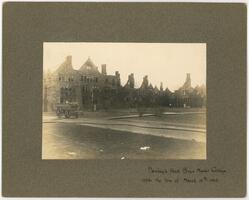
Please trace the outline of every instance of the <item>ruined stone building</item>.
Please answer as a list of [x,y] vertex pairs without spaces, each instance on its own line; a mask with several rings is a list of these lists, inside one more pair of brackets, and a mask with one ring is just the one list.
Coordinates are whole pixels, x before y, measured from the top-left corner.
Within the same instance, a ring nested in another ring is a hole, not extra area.
[[[109,92],[115,91],[121,86],[120,81],[120,75],[118,71],[116,71],[115,75],[107,75],[106,65],[104,63],[101,67],[101,73],[96,66],[89,57],[79,70],[75,70],[72,65],[72,57],[68,56],[64,62],[58,67],[55,72],[47,74],[44,78],[44,101],[48,104],[44,106],[53,108],[56,103],[77,102],[81,108],[87,108],[94,104],[99,104],[98,100],[103,100],[103,96],[108,96]],[[102,99],[99,99],[101,95]]]
[[174,105],[177,107],[201,107],[206,104],[206,88],[204,85],[200,86],[196,86],[195,88],[192,87],[191,82],[190,74],[188,72],[186,78],[185,82],[182,87],[175,91],[174,97],[175,95],[174,101]]
[[101,72],[90,58],[77,70],[74,69],[72,65],[72,56],[67,56],[64,62],[53,72],[48,72],[44,74],[43,83],[43,111],[55,110],[56,104],[60,103],[75,102],[79,104],[80,109],[95,110],[113,108],[127,108],[143,106],[169,106],[184,107],[188,106],[195,107],[200,107],[205,104],[206,88],[203,86],[192,88],[190,74],[188,74],[185,82],[182,87],[172,93],[167,87],[164,91],[162,83],[161,82],[160,89],[154,87],[149,83],[148,76],[144,76],[142,84],[139,88],[135,88],[135,80],[133,72],[128,77],[127,83],[123,86],[121,86],[120,74],[117,70],[114,75],[107,75],[107,66],[104,64],[101,65]]

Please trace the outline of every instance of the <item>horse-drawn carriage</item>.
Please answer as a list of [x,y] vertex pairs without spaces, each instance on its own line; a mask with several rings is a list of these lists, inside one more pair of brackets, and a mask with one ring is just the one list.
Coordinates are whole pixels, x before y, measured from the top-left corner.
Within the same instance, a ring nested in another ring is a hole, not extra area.
[[66,116],[65,117],[65,118],[69,118],[73,116],[76,118],[78,118],[81,113],[80,109],[79,111],[79,107],[78,103],[74,103],[70,102],[72,103],[57,104],[56,107],[56,113],[58,117]]

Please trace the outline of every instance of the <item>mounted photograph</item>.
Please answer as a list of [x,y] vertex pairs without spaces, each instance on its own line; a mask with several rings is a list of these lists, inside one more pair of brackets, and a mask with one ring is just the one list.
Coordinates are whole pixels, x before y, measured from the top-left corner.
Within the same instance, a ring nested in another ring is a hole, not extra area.
[[42,159],[117,159],[121,160],[130,159],[152,159],[156,160],[175,159],[206,159],[207,132],[206,127],[206,43],[109,43],[101,42],[97,43],[91,42],[43,42],[43,63],[42,148]]

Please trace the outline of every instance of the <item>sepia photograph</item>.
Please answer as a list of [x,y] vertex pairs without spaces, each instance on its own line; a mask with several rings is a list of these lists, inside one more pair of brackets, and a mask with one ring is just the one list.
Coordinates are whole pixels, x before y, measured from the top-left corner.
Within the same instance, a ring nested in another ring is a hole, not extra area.
[[130,159],[152,159],[157,160],[176,159],[206,159],[206,145],[207,141],[206,120],[206,43],[129,43],[59,42],[43,42],[43,69],[42,146],[42,159],[117,159],[121,160]]
[[42,198],[47,197],[118,198],[224,198],[245,197],[247,193],[247,114],[247,4],[241,3],[129,2],[44,2],[5,2],[2,7],[3,28],[2,91],[2,197]]

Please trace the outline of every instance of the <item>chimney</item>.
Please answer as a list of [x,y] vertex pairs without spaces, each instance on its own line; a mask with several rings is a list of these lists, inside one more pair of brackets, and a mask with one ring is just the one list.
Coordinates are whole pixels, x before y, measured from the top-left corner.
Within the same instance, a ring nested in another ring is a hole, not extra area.
[[70,55],[71,56],[67,56],[66,59],[67,64],[72,65],[72,56]]
[[161,81],[160,86],[160,91],[163,91],[163,83]]
[[120,78],[120,74],[118,70],[117,72],[116,70],[115,75],[117,78]]
[[116,70],[115,75],[118,80],[120,80],[120,75],[119,71],[117,71]]
[[120,74],[118,70],[117,72],[116,70],[115,75],[117,79],[117,85],[120,86],[121,84],[120,78]]
[[134,88],[135,82],[134,78],[134,74],[132,72],[129,76],[129,82],[130,88]]
[[102,69],[102,74],[105,75],[107,74],[106,69],[106,64],[103,64],[101,65]]
[[186,83],[187,81],[190,86],[191,86],[191,80],[190,73],[187,73]]

